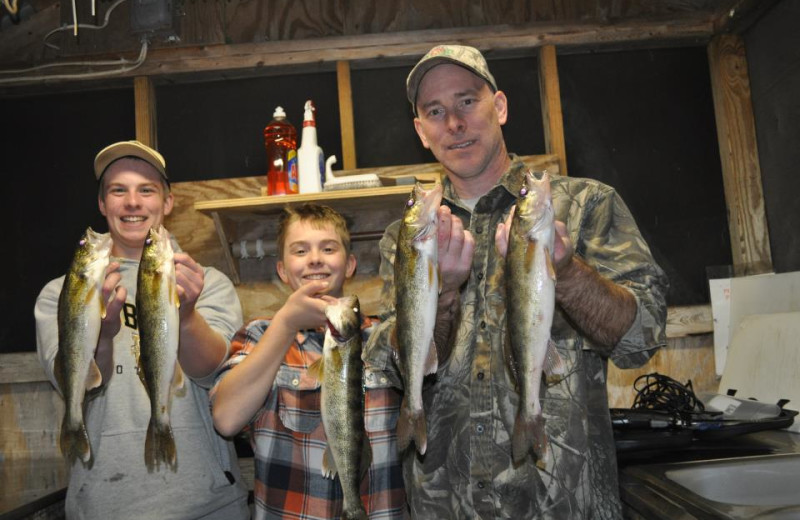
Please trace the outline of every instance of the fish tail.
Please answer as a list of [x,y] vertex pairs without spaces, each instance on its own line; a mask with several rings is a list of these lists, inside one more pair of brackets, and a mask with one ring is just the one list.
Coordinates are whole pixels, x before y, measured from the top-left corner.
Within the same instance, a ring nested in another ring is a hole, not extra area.
[[427,441],[427,433],[426,420],[422,409],[415,411],[409,407],[405,398],[404,398],[397,424],[397,439],[399,451],[401,452],[405,451],[413,440],[420,454],[424,455],[426,451]]
[[76,425],[72,425],[68,422],[66,414],[62,423],[60,441],[60,447],[63,454],[71,464],[76,460],[81,460],[84,466],[91,466],[92,455],[90,441],[86,430],[85,425],[82,421]]
[[356,509],[352,510],[345,509],[342,514],[341,517],[342,520],[368,520],[368,516],[365,510],[359,501],[358,507]]
[[145,462],[149,472],[159,469],[162,462],[171,467],[174,472],[176,469],[176,448],[170,425],[168,424],[161,424],[151,418],[148,428],[145,443]]
[[547,452],[548,442],[544,427],[545,423],[544,417],[540,414],[528,417],[519,412],[516,419],[512,436],[512,456],[515,464],[520,464],[526,456],[529,450],[532,450],[538,460],[543,460]]

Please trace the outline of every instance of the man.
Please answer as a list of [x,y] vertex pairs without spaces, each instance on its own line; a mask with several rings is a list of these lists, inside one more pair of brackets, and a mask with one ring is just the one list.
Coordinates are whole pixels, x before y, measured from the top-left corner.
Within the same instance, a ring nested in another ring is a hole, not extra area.
[[[510,440],[519,397],[504,356],[506,325],[504,258],[511,215],[526,169],[519,158],[507,152],[501,129],[507,118],[508,103],[479,51],[470,47],[443,45],[434,48],[419,61],[407,78],[407,91],[415,116],[414,126],[423,144],[445,168],[443,205],[439,209],[439,264],[442,282],[434,334],[440,363],[434,379],[422,390],[429,438],[425,456],[418,455],[412,447],[404,456],[404,473],[411,515],[417,518],[621,518],[614,447],[605,384],[608,357],[620,368],[642,365],[664,343],[666,278],[651,255],[623,201],[613,189],[593,180],[552,176],[551,183],[556,220],[555,262],[556,274],[556,311],[550,335],[566,365],[566,378],[544,389],[542,397],[550,455],[538,463],[531,453],[520,465],[512,462]],[[394,313],[393,265],[399,222],[390,225],[381,241],[384,319],[368,343],[365,360],[375,366],[390,368]]]
[[[242,485],[233,446],[215,433],[210,415],[207,388],[211,385],[216,369],[227,359],[230,339],[242,322],[241,307],[233,285],[220,271],[201,267],[173,241],[180,320],[178,361],[187,379],[183,392],[173,393],[169,415],[177,452],[177,465],[148,472],[144,457],[145,436],[150,418],[150,400],[138,373],[139,339],[135,307],[138,267],[148,229],[159,227],[174,206],[163,156],[137,141],[117,142],[98,152],[93,168],[100,185],[98,196],[99,210],[106,218],[113,245],[103,287],[103,298],[108,302],[94,358],[102,376],[102,386],[98,396],[86,400],[85,417],[93,458],[91,465],[76,461],[71,467],[66,503],[67,519],[94,518],[210,519],[249,518],[246,489]],[[54,359],[59,348],[57,317],[58,301],[64,277],[49,282],[38,296],[35,308],[38,353],[46,373],[62,395],[54,373]]]

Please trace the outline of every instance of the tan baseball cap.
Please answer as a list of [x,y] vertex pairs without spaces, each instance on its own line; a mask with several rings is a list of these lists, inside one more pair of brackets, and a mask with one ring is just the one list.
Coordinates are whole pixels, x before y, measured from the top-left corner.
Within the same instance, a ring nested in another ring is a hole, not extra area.
[[412,110],[416,116],[416,100],[420,83],[425,74],[435,66],[445,63],[452,63],[463,67],[485,80],[494,92],[498,90],[496,82],[489,70],[487,63],[480,51],[473,47],[457,45],[438,45],[425,54],[415,66],[407,78],[407,96],[412,106]]
[[136,140],[130,141],[122,141],[109,145],[99,152],[95,158],[94,167],[96,178],[99,180],[110,164],[118,159],[125,157],[135,157],[143,160],[152,165],[168,182],[165,159],[160,153]]

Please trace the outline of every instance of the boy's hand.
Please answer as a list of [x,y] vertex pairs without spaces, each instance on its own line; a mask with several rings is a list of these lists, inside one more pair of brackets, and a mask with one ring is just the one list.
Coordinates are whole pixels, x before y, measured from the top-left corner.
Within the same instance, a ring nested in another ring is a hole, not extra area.
[[335,303],[337,299],[329,295],[321,294],[330,284],[326,281],[313,281],[299,287],[295,292],[291,294],[283,306],[275,315],[274,320],[282,320],[287,326],[296,331],[308,329],[315,329],[324,325],[326,321],[325,309],[330,303]]
[[177,290],[180,303],[180,310],[182,318],[192,312],[199,297],[204,287],[204,270],[189,254],[175,252],[174,257]]

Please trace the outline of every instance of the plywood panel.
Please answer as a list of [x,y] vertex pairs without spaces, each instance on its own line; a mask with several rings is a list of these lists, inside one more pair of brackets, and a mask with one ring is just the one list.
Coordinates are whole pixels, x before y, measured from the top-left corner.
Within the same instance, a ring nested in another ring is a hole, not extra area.
[[704,391],[717,391],[719,380],[715,370],[713,346],[713,333],[677,338],[668,338],[666,346],[660,349],[647,364],[640,368],[621,370],[609,363],[608,380],[609,407],[630,408],[636,395],[632,384],[639,376],[656,372],[670,377],[684,385],[691,379],[693,390],[697,393]]

